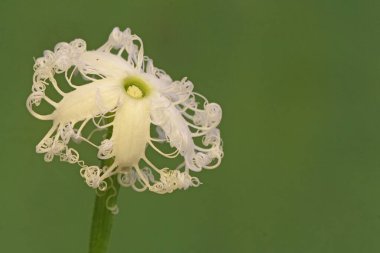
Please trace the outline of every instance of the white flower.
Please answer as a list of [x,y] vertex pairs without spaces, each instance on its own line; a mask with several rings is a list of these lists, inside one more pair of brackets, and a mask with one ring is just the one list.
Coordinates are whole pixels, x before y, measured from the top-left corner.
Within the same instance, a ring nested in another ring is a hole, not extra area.
[[[82,176],[90,187],[104,190],[107,186],[105,180],[116,173],[119,183],[124,186],[129,186],[138,191],[149,190],[158,193],[167,193],[179,189],[186,189],[191,186],[197,186],[201,183],[197,178],[190,175],[190,171],[198,171],[215,168],[219,165],[223,154],[220,133],[217,128],[222,116],[221,107],[215,103],[209,103],[205,97],[193,91],[193,83],[185,78],[179,81],[174,81],[164,71],[154,67],[152,60],[144,55],[142,40],[128,29],[122,32],[116,27],[110,35],[108,41],[97,50],[87,51],[85,41],[77,39],[69,43],[58,43],[53,51],[45,51],[44,56],[35,60],[32,92],[27,100],[27,108],[33,116],[39,119],[52,121],[52,127],[36,147],[36,152],[44,154],[45,161],[50,162],[57,155],[61,160],[80,165]],[[102,159],[112,159],[112,165],[102,168],[87,164],[79,158],[79,152],[69,146],[72,141],[77,143],[83,141],[97,149],[97,158]],[[168,159],[182,156],[182,160],[176,169],[158,168],[147,158],[146,149],[149,147]],[[42,102],[50,104],[55,110],[50,114],[42,115],[34,111],[34,106],[39,106]],[[112,129],[112,135],[95,143],[94,131]],[[55,74],[62,74],[72,90],[65,93],[55,78]],[[45,92],[47,88],[54,88],[61,98],[59,102],[53,101]],[[165,143],[169,143],[174,152],[166,153],[159,148]],[[86,83],[75,84],[72,77],[78,73]],[[96,128],[91,134],[85,137],[84,128]],[[156,126],[156,134],[150,130]]]

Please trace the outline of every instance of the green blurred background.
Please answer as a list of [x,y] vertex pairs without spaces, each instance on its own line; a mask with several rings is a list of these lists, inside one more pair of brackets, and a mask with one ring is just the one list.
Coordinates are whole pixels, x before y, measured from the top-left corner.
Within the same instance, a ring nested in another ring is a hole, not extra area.
[[114,26],[129,27],[143,39],[146,53],[175,79],[187,76],[194,82],[196,90],[222,105],[224,115],[221,126],[225,155],[222,166],[216,170],[203,172],[198,175],[204,183],[201,187],[162,196],[147,192],[139,193],[123,188],[119,200],[121,212],[116,217],[110,252],[221,253],[237,252],[258,253],[380,252],[380,97],[380,1],[316,0],[197,1],[153,0],[87,1],[83,0],[61,1],[36,0],[32,1],[0,0],[1,93],[0,156],[2,162],[0,190],[0,252],[78,253],[87,251],[88,239],[94,193],[83,181],[76,166],[58,162],[45,163],[42,156],[34,153],[35,146],[50,127],[50,123],[36,120],[26,110],[25,101],[31,89],[33,57],[39,57],[45,49],[53,49],[56,43],[81,38],[86,40],[89,48],[96,48],[105,41]]

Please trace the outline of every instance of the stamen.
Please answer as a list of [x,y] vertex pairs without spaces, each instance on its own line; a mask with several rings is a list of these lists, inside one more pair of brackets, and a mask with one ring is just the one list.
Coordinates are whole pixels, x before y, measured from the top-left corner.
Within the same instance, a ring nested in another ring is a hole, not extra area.
[[132,77],[128,77],[123,81],[124,85],[124,88],[127,94],[132,98],[136,99],[140,99],[149,95],[151,91],[151,89],[149,85],[146,82],[139,78],[134,76],[130,76]]
[[127,88],[127,94],[132,97],[135,98],[141,98],[143,97],[143,93],[142,92],[137,86],[133,85],[132,85]]

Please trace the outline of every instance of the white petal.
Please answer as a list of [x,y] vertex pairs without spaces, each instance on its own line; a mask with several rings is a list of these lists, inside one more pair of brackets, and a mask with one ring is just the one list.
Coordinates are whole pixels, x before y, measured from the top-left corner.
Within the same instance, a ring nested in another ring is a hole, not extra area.
[[125,92],[122,85],[120,85],[121,81],[122,80],[107,78],[90,83],[79,87],[75,90],[66,94],[60,102],[59,102],[53,115],[54,121],[62,123],[71,122],[75,122],[93,117],[97,115],[105,113],[113,109],[118,103],[122,102],[125,96]]
[[142,157],[144,157],[146,145],[148,141],[150,133],[150,101],[148,98],[140,99],[133,99],[127,97],[123,105],[117,110],[113,124],[113,132],[111,140],[113,141],[113,149],[115,156],[115,161],[119,166],[126,167],[135,166]]
[[102,75],[106,77],[120,77],[132,72],[134,70],[129,63],[121,57],[110,53],[105,52],[93,51],[89,51],[82,54],[78,61],[76,65],[78,66],[79,70],[87,74],[93,74]]
[[152,108],[151,114],[152,122],[162,128],[169,139],[171,145],[177,148],[184,157],[186,165],[188,168],[194,171],[199,171],[202,169],[195,165],[193,159],[195,155],[194,149],[195,147],[190,130],[185,120],[178,109],[164,96],[156,95],[153,99],[154,108]]

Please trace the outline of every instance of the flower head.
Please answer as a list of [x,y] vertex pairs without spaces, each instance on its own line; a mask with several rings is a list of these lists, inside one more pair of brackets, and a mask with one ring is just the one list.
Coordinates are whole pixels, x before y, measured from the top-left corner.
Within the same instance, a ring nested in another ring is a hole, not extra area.
[[[58,43],[52,51],[44,51],[44,56],[35,60],[32,92],[27,100],[27,108],[33,116],[39,119],[52,121],[52,127],[36,146],[36,152],[43,154],[45,161],[50,162],[56,157],[63,161],[79,165],[81,175],[89,186],[102,190],[107,187],[106,179],[116,174],[119,182],[122,186],[129,186],[138,191],[148,190],[158,193],[168,193],[178,189],[186,189],[191,186],[198,186],[201,182],[189,172],[217,168],[223,155],[220,133],[217,127],[222,117],[222,111],[218,104],[209,102],[205,97],[193,91],[193,83],[185,78],[179,81],[174,81],[162,70],[155,67],[152,60],[144,55],[143,44],[140,38],[128,29],[124,31],[115,28],[110,35],[108,41],[97,50],[87,50],[85,41],[77,39],[69,43]],[[85,142],[97,150],[97,157],[104,160],[111,159],[113,164],[103,168],[88,164],[79,158],[79,152],[72,147],[71,142]],[[177,168],[159,168],[149,159],[146,151],[148,147],[167,158],[183,157]],[[42,101],[52,105],[53,111],[49,114],[41,114],[34,111],[34,107],[39,106]],[[112,128],[112,136],[104,136],[100,139],[94,138],[94,132]],[[56,78],[60,73],[71,90],[67,92],[63,90]],[[45,92],[48,88],[53,89],[60,96],[60,101],[55,101]],[[162,150],[164,143],[169,143],[173,152],[167,153]],[[79,75],[83,80],[80,84],[74,82],[74,75]],[[90,127],[95,129],[88,135],[84,135],[84,129]]]

